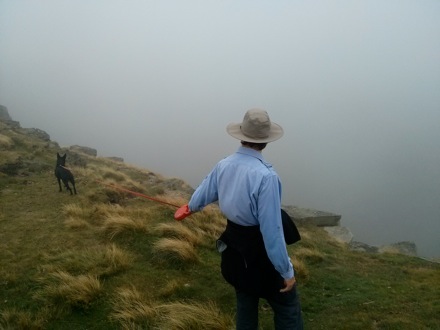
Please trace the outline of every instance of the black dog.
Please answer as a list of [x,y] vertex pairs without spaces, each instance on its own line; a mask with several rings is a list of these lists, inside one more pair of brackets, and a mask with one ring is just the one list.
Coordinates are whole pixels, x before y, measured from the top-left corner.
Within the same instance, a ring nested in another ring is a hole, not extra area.
[[75,182],[74,177],[70,170],[65,167],[66,155],[62,156],[60,156],[58,152],[57,155],[57,161],[55,171],[55,175],[58,181],[59,187],[59,191],[62,192],[61,182],[62,180],[67,190],[70,191],[70,194],[73,195],[72,190],[69,185],[69,182],[73,183],[72,184],[74,193],[77,194],[75,186]]

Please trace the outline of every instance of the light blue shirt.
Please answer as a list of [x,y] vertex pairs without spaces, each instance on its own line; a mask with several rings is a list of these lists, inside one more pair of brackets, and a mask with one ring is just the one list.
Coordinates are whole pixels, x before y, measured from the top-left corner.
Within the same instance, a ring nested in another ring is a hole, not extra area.
[[271,164],[265,162],[261,153],[255,150],[241,146],[237,152],[219,162],[202,182],[192,196],[188,205],[191,212],[201,211],[208,204],[218,201],[222,213],[231,221],[239,225],[248,226],[259,225],[261,231],[268,256],[275,268],[285,280],[294,277],[294,271],[288,255],[284,238],[281,216],[281,184],[278,176]]

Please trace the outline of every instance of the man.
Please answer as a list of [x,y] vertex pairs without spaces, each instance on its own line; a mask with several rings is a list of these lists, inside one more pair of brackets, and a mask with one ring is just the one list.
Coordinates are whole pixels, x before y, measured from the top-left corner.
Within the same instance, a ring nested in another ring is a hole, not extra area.
[[235,288],[237,301],[237,330],[258,329],[258,308],[259,298],[265,298],[273,309],[275,329],[303,329],[300,304],[296,291],[296,284],[293,267],[287,252],[281,217],[281,184],[277,174],[271,165],[264,160],[262,153],[267,144],[282,137],[283,129],[278,124],[271,122],[266,111],[259,109],[250,109],[246,113],[241,123],[229,124],[226,129],[231,136],[241,141],[241,146],[236,153],[220,161],[197,188],[187,205],[182,206],[175,214],[176,220],[181,220],[192,213],[199,211],[209,204],[218,201],[221,210],[228,220],[226,229],[217,242],[218,249],[222,254],[221,268],[224,278]]

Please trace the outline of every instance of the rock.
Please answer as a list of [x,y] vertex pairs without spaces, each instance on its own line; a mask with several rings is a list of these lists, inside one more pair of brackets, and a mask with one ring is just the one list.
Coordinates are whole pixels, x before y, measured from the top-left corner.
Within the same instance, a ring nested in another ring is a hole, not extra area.
[[324,227],[324,229],[327,233],[338,241],[342,243],[350,243],[353,239],[354,235],[352,233],[347,227],[339,226],[333,226],[329,227]]
[[9,114],[7,109],[8,108],[2,105],[0,105],[0,120],[5,121],[12,121],[12,119]]
[[368,245],[368,244],[356,241],[352,241],[349,245],[351,250],[362,252],[373,253],[386,253],[401,254],[411,256],[417,256],[417,248],[414,242],[404,241],[391,244],[387,245],[383,245],[379,247],[375,246]]
[[293,219],[295,223],[302,224],[307,224],[305,223],[313,224],[317,226],[326,227],[339,226],[341,217],[341,215],[334,214],[329,212],[320,211],[312,209],[302,208],[297,207],[293,206],[281,206]]
[[97,150],[89,147],[81,146],[77,145],[73,145],[72,147],[71,145],[69,149],[72,151],[83,153],[87,155],[93,156],[96,157],[97,155]]
[[120,157],[116,157],[112,156],[113,157],[105,157],[105,158],[113,161],[118,162],[124,163],[124,159]]
[[31,137],[34,137],[42,140],[48,142],[50,141],[50,137],[49,134],[42,130],[37,128],[22,128],[23,133]]
[[378,251],[378,247],[372,246],[362,242],[355,241],[351,241],[349,245],[351,250],[358,251],[358,252],[377,253]]
[[383,245],[378,248],[378,252],[381,253],[393,253],[402,254],[410,256],[417,256],[417,248],[415,243],[414,242],[406,241],[403,241],[388,245]]

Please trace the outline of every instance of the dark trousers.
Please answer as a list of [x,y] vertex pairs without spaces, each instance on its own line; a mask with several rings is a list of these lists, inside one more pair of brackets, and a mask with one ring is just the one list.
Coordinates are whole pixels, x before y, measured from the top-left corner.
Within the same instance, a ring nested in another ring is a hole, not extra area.
[[[303,319],[302,321],[300,302],[295,287],[290,292],[282,293],[278,293],[273,297],[267,297],[266,300],[272,308],[274,313],[274,325],[276,330],[303,330]],[[236,330],[258,330],[258,311],[259,297],[236,289],[237,307],[237,311]]]

